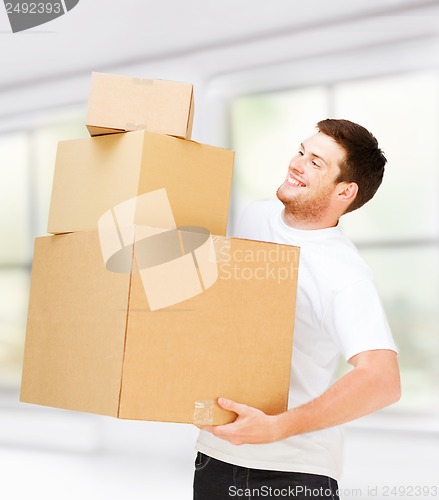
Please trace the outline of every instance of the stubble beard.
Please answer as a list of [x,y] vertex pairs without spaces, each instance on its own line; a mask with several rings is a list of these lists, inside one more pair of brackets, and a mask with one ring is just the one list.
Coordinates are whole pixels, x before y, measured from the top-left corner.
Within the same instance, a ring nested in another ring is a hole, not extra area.
[[312,223],[319,222],[326,213],[330,203],[330,195],[332,191],[332,188],[328,187],[325,191],[314,194],[316,195],[307,196],[308,192],[303,195],[289,196],[288,193],[288,188],[284,189],[284,184],[278,188],[276,195],[280,201],[285,205],[285,213],[298,222]]

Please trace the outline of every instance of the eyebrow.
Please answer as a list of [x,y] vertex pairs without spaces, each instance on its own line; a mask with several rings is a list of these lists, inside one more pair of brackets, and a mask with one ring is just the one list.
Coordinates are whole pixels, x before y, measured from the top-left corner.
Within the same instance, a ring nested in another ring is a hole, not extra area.
[[[325,163],[326,166],[329,166],[329,164],[323,157],[311,152],[312,156],[317,158],[321,160]],[[300,144],[300,145],[303,150],[305,150],[305,147],[303,143]]]

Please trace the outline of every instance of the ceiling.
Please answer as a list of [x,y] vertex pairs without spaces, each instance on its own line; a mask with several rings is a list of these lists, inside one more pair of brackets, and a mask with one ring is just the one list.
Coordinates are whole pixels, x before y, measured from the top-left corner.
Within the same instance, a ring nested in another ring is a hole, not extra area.
[[[317,30],[331,24],[353,22],[373,16],[400,14],[409,18],[421,9],[439,6],[439,0],[319,0],[296,1],[292,0],[128,0],[80,0],[77,6],[65,15],[47,24],[19,33],[12,34],[4,7],[0,4],[0,90],[4,91],[45,81],[88,73],[92,70],[104,71],[109,68],[175,57],[206,50],[263,40],[308,30]],[[439,25],[439,17],[434,17],[433,22]]]

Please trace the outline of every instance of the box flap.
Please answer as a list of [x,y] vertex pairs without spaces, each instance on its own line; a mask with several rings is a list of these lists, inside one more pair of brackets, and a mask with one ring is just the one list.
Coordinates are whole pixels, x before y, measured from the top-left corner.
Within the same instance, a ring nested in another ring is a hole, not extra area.
[[87,128],[91,136],[95,137],[96,136],[106,135],[113,134],[122,133],[126,131],[121,129],[111,128],[99,127],[90,125],[86,125]]
[[192,88],[189,111],[188,115],[187,132],[185,137],[186,139],[190,139],[192,137],[192,133],[194,117],[195,108],[194,101],[194,92]]

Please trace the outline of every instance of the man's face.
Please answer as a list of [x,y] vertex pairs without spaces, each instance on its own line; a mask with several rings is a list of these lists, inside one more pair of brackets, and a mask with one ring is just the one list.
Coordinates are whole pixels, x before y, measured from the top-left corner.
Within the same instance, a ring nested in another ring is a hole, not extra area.
[[305,140],[301,145],[298,153],[291,159],[286,179],[277,191],[277,196],[284,205],[286,210],[298,220],[311,223],[320,221],[329,211],[335,196],[336,180],[341,172],[339,166],[345,160],[345,150],[328,136],[320,132]]

